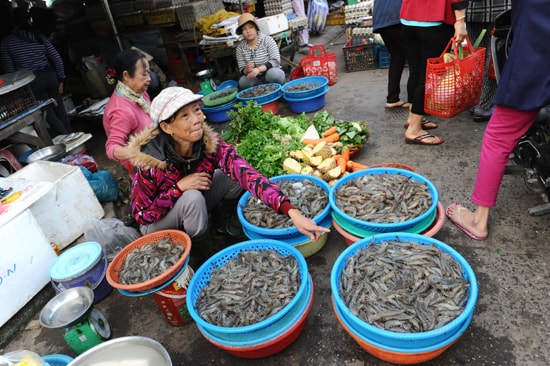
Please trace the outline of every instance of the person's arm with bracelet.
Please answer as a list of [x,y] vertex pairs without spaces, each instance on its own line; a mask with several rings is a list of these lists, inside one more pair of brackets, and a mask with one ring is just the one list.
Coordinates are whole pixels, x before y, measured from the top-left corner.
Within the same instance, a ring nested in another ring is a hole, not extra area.
[[468,34],[466,26],[466,8],[469,2],[465,1],[457,2],[452,4],[456,20],[454,24],[455,33],[454,36],[459,44],[465,39]]

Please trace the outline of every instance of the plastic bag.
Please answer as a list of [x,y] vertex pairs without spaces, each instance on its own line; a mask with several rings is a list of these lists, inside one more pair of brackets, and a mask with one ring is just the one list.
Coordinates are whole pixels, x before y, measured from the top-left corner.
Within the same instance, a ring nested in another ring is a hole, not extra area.
[[77,166],[82,166],[86,168],[91,172],[94,173],[98,171],[98,165],[94,158],[88,155],[84,154],[77,154],[75,155],[69,155],[63,158],[61,162],[67,164]]
[[81,166],[80,168],[91,187],[98,200],[103,203],[108,202],[115,202],[118,198],[119,188],[116,180],[110,172],[106,170],[101,170],[97,172],[93,173],[84,167]]
[[16,351],[10,352],[0,356],[0,366],[41,366],[46,364],[44,360],[37,354],[33,352],[25,350],[20,350]]
[[327,0],[313,0],[309,3],[308,12],[308,20],[309,28],[312,33],[320,33],[324,32],[326,24],[326,19],[329,12],[329,8]]
[[89,218],[86,223],[86,228],[84,232],[84,239],[87,241],[94,241],[101,244],[108,259],[110,261],[115,257],[118,252],[130,243],[140,237],[140,233],[136,229],[126,226],[119,218],[109,218],[103,219]]

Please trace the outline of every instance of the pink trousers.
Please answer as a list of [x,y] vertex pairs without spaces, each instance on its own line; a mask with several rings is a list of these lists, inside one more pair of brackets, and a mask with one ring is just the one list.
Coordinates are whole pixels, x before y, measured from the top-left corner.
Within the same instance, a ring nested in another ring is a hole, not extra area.
[[526,133],[533,123],[538,114],[539,110],[531,111],[521,111],[508,107],[497,105],[487,125],[483,138],[477,175],[471,199],[475,204],[486,207],[494,207],[495,205],[500,185],[511,153],[521,137]]

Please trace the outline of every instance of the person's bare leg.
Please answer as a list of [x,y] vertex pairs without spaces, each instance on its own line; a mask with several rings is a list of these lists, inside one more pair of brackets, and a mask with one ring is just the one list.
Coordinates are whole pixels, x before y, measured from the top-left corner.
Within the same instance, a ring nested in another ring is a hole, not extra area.
[[462,230],[469,236],[477,240],[484,240],[488,234],[488,223],[490,208],[488,207],[477,205],[474,213],[458,203],[453,203],[447,207],[446,214],[450,221]]

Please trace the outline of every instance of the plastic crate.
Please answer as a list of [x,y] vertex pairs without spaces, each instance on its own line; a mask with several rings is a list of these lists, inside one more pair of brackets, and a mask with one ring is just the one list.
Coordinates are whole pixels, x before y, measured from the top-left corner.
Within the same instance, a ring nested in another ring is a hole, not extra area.
[[200,0],[188,4],[184,4],[176,8],[177,18],[181,26],[182,30],[193,30],[197,21],[204,17],[211,15],[224,8],[224,3],[220,0]]
[[29,85],[25,86],[7,93],[0,95],[0,121],[6,121],[10,119],[31,108],[37,104],[34,95],[31,90]]
[[382,45],[377,44],[375,47],[375,57],[378,68],[389,68],[391,57],[386,47]]
[[374,55],[374,44],[365,44],[367,45],[362,45],[343,47],[344,56],[345,62],[345,72],[351,72],[362,71],[376,68],[376,65]]

